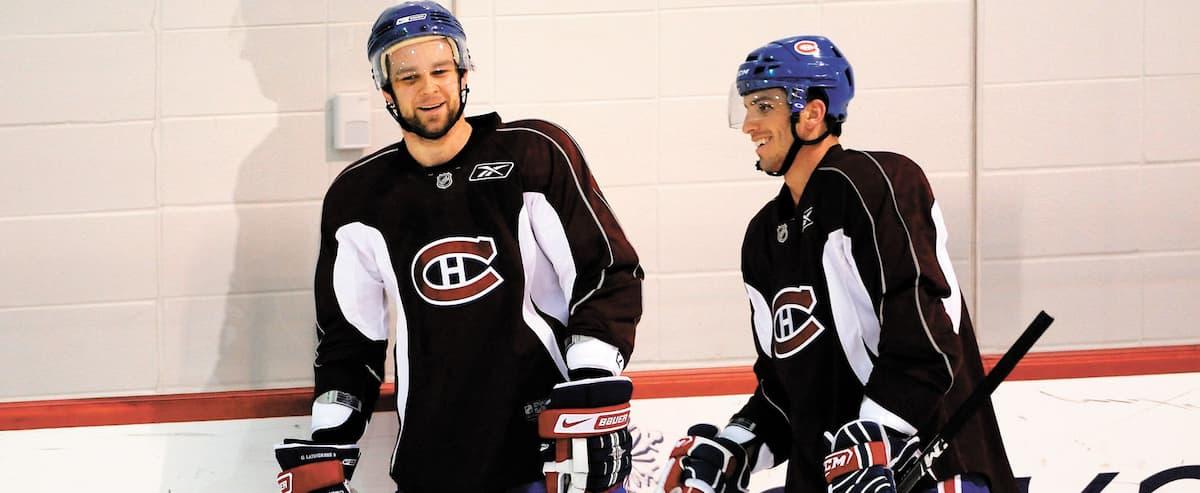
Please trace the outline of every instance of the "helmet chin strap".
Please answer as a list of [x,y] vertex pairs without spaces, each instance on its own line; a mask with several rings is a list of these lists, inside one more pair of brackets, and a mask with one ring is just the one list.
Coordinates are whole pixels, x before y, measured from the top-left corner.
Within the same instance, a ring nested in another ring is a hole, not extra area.
[[755,168],[771,176],[781,176],[786,174],[799,151],[804,145],[814,145],[824,140],[831,133],[828,128],[820,135],[814,139],[810,140],[801,139],[796,132],[795,125],[798,121],[798,114],[792,114],[790,128],[793,138],[793,142],[788,151],[779,169],[773,172],[765,170],[761,167],[761,161],[756,161]]
[[[387,109],[403,130],[413,133],[425,139],[432,140],[436,140],[446,135],[463,115],[465,108],[469,91],[469,87],[461,85],[462,77],[464,71],[459,70],[460,77],[459,81],[460,85],[460,103],[459,107],[447,126],[439,132],[427,132],[408,123],[401,115],[396,104],[393,101],[386,104]],[[389,83],[387,91],[392,95],[392,101],[397,99]]]

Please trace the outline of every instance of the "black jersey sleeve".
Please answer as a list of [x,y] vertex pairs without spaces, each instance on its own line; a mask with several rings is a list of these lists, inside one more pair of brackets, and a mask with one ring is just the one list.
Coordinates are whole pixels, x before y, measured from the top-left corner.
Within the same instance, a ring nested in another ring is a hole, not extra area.
[[522,177],[527,194],[535,194],[548,208],[530,207],[531,217],[540,247],[551,256],[568,304],[567,336],[588,336],[616,347],[627,361],[633,350],[636,325],[642,313],[641,283],[644,276],[634,249],[626,237],[575,141],[559,126],[540,120],[525,120],[509,124],[509,128],[520,128],[535,136],[526,150],[528,158],[522,167]]
[[[387,298],[383,273],[378,269],[380,257],[387,255],[381,234],[355,213],[351,195],[335,182],[324,200],[320,232],[320,245],[314,281],[316,315],[317,345],[314,365],[315,383],[314,398],[332,390],[349,393],[361,402],[363,419],[371,414],[377,400],[383,378],[388,339],[387,316]],[[360,439],[363,429],[350,431],[348,440]]]
[[854,264],[871,293],[879,322],[878,353],[864,396],[918,428],[929,419],[953,383],[953,376],[962,362],[963,346],[959,333],[960,320],[963,315],[962,301],[945,246],[946,234],[930,185],[920,167],[904,156],[890,153],[861,153],[858,166],[848,167],[847,234],[854,239]]

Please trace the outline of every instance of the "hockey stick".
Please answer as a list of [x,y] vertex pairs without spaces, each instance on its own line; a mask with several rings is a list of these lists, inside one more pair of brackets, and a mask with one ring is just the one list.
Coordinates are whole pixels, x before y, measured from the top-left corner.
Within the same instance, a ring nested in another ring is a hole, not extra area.
[[922,450],[915,463],[908,466],[898,474],[901,479],[898,485],[898,493],[910,493],[921,478],[931,475],[933,463],[950,448],[952,440],[966,422],[990,396],[1000,383],[1005,380],[1014,368],[1051,324],[1054,319],[1042,310],[1013,345],[1002,357],[979,385],[958,408],[945,424]]

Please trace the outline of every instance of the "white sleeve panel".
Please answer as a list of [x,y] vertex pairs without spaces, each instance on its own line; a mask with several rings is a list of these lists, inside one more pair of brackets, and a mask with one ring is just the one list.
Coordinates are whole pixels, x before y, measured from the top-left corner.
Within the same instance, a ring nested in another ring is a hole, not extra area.
[[386,322],[387,314],[385,288],[376,253],[376,245],[383,245],[383,237],[379,231],[356,221],[340,227],[335,234],[338,245],[333,270],[333,287],[335,296],[345,319],[365,336],[374,341],[386,341],[388,337]]
[[526,192],[524,197],[526,206],[518,213],[518,239],[525,279],[523,298],[522,317],[526,324],[534,333],[556,365],[565,380],[568,374],[567,364],[556,340],[553,330],[539,312],[549,314],[565,326],[568,318],[567,307],[567,299],[560,283],[561,274],[558,274],[537,240],[531,215],[531,204],[545,201],[544,197],[537,193]]
[[936,201],[932,205],[931,215],[936,231],[936,254],[938,263],[949,286],[950,290],[949,296],[941,299],[947,314],[952,323],[953,331],[958,335],[960,328],[962,309],[962,298],[959,284],[947,249],[948,233],[940,207]]
[[[575,262],[565,229],[557,212],[542,193],[534,192],[525,192],[523,196],[525,208],[532,234],[533,244],[528,246],[522,242],[522,251],[523,261],[529,266],[531,261],[540,264],[548,262],[550,269],[543,269],[541,264],[534,269],[532,277],[528,276],[525,281],[531,285],[531,294],[538,308],[549,314],[566,326],[569,314],[568,304],[571,299],[577,274]],[[524,258],[536,254],[538,258]]]
[[752,311],[752,321],[756,340],[762,353],[768,355],[772,355],[773,325],[773,314],[764,296],[757,290],[749,284],[745,284]]
[[822,255],[822,265],[825,272],[829,295],[829,301],[839,339],[848,361],[860,382],[866,385],[874,365],[867,350],[877,355],[880,333],[880,324],[873,311],[873,303],[856,266],[852,248],[852,240],[844,234],[842,228],[829,233]]

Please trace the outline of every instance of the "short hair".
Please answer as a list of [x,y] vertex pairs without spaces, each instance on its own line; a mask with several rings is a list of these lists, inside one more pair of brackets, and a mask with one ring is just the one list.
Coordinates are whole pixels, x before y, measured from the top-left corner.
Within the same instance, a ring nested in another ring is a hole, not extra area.
[[[821,87],[810,87],[807,91],[807,100],[821,100],[828,109],[829,101],[825,88]],[[841,136],[842,132],[842,122],[838,121],[827,112],[824,121],[830,133],[835,136]]]

